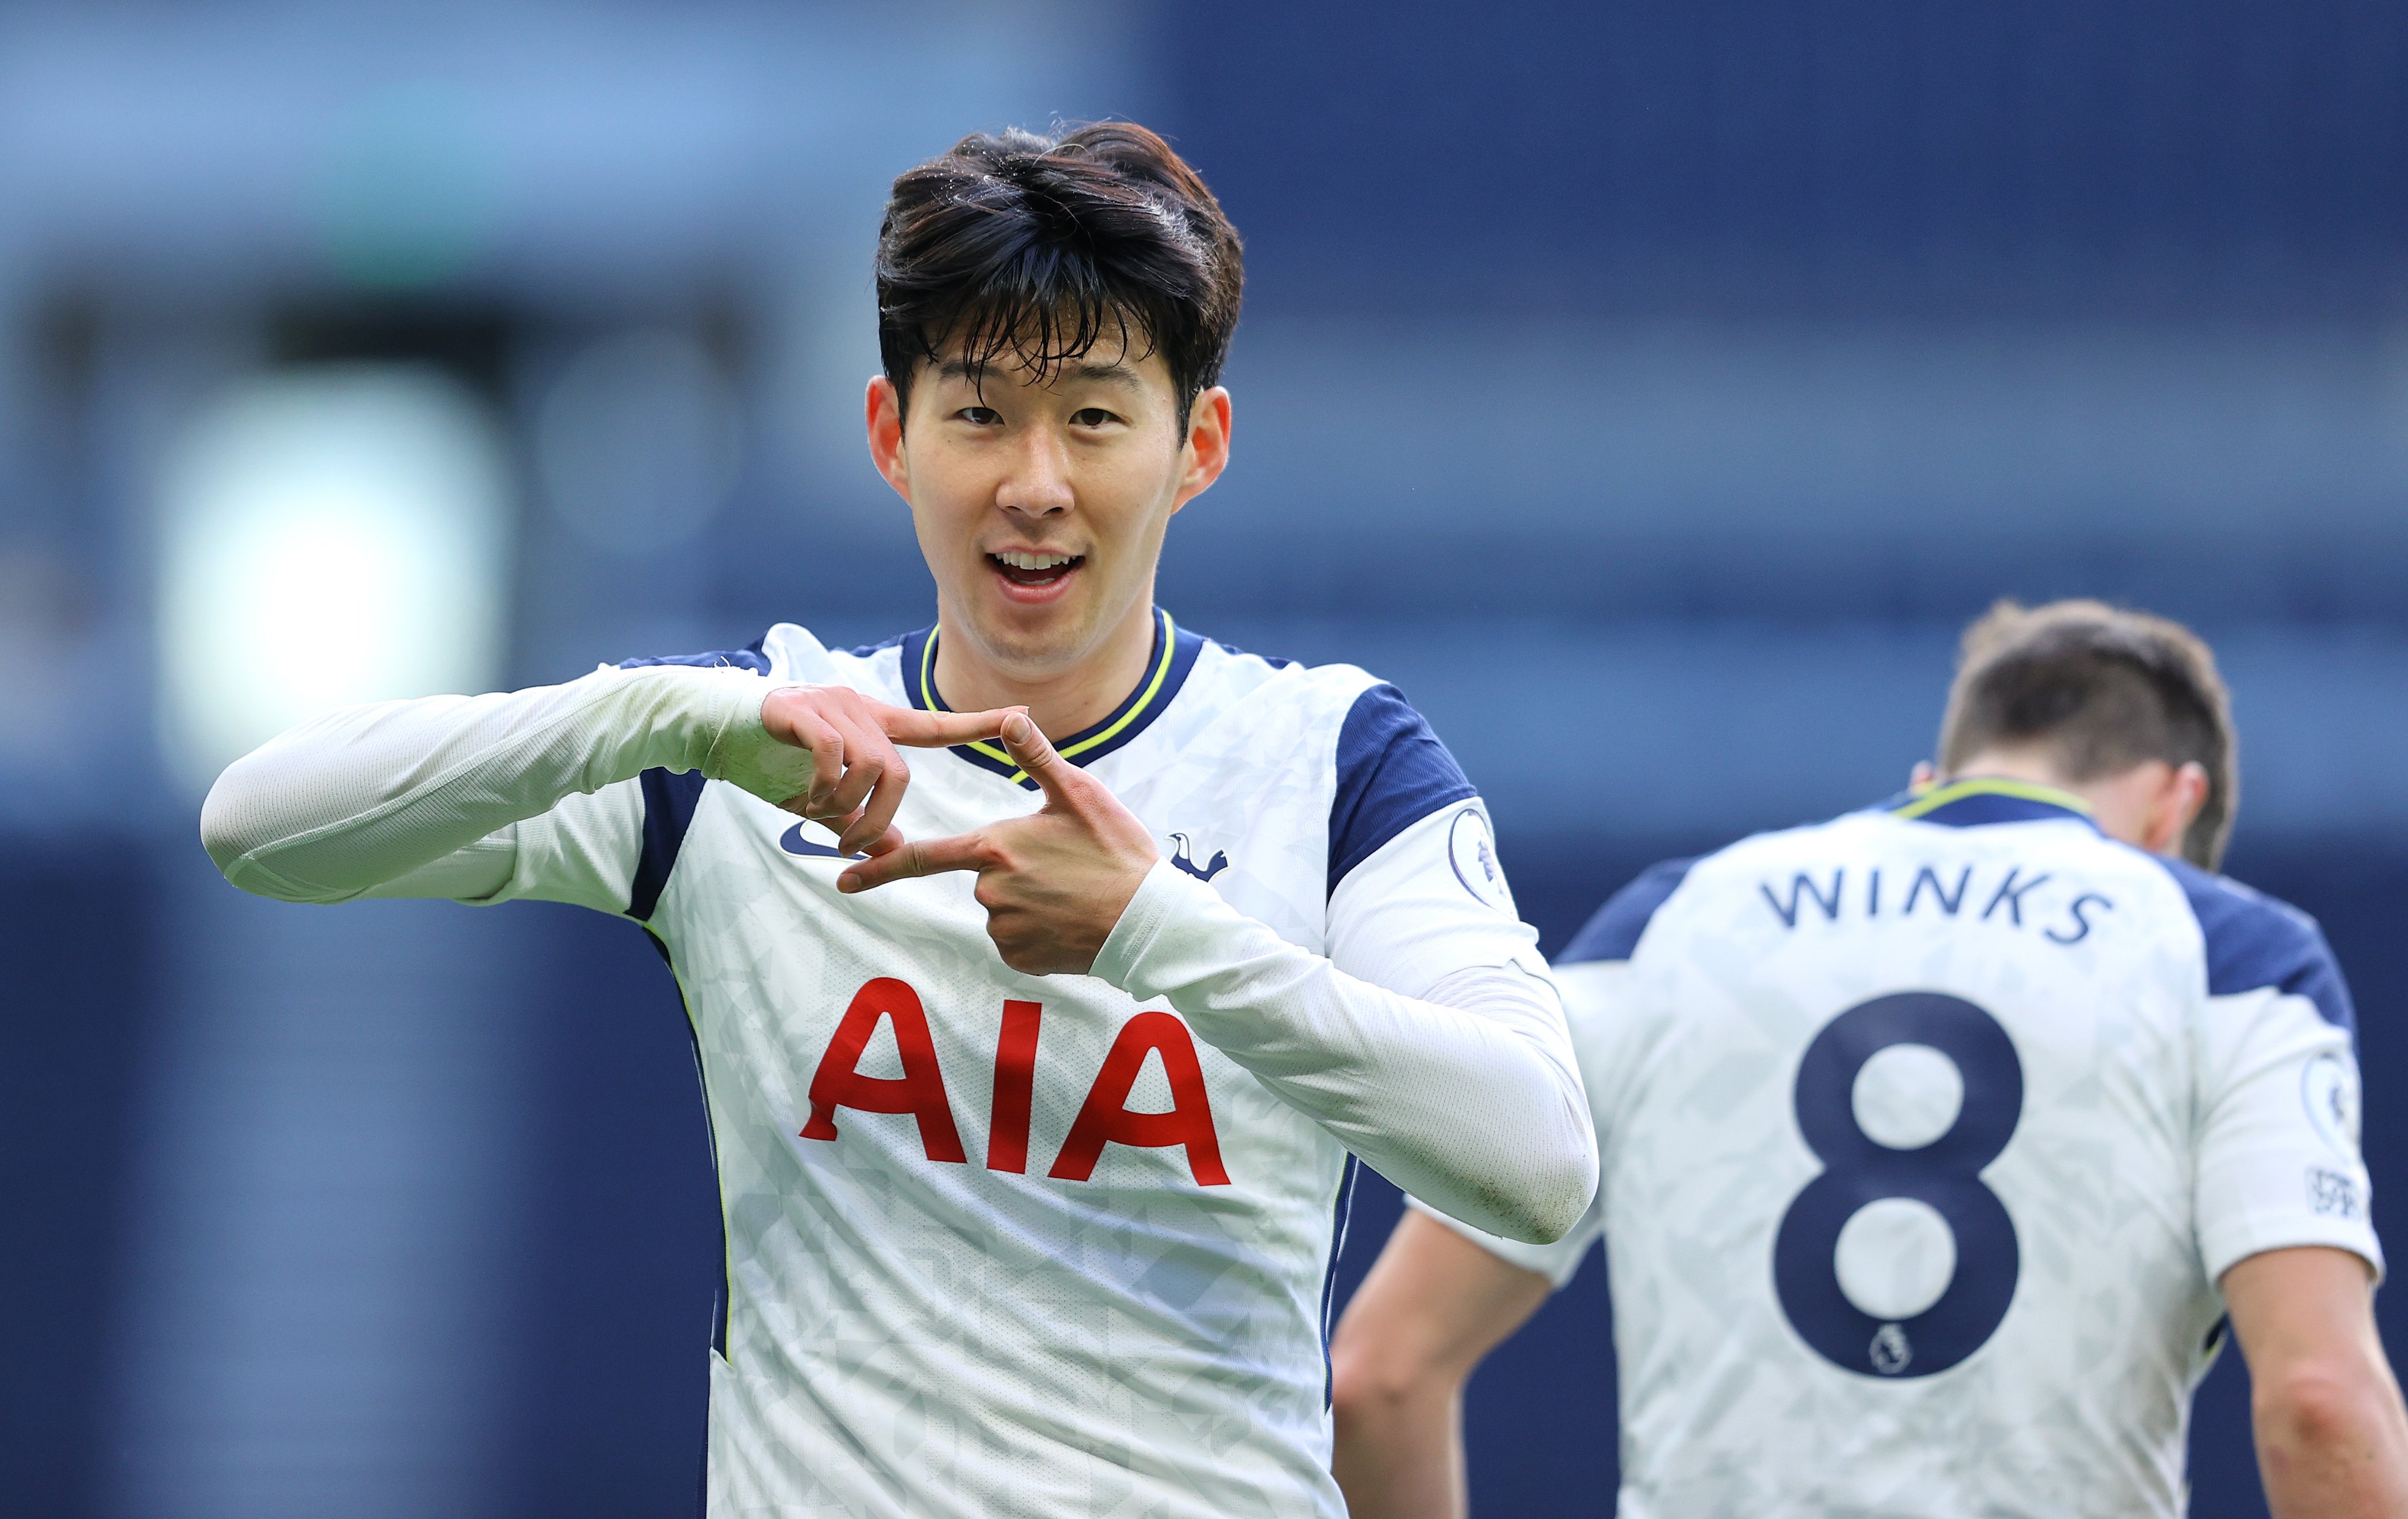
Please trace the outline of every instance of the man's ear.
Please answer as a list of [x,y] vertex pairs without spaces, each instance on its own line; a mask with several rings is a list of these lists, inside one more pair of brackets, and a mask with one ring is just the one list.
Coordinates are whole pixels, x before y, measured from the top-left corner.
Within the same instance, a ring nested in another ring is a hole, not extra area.
[[2178,854],[2186,833],[2206,802],[2212,785],[2203,766],[2193,760],[2172,769],[2152,809],[2145,846],[2151,852],[2169,855]]
[[1909,790],[1919,793],[1930,788],[1936,780],[1936,771],[1932,761],[1927,760],[1917,761],[1911,770]]
[[1218,479],[1228,462],[1232,424],[1230,393],[1224,386],[1215,386],[1200,393],[1191,410],[1182,450],[1186,463],[1171,510],[1174,514],[1211,486]]
[[865,407],[868,447],[879,472],[905,501],[910,503],[909,470],[903,446],[903,416],[901,397],[889,378],[882,374],[872,377],[867,383]]

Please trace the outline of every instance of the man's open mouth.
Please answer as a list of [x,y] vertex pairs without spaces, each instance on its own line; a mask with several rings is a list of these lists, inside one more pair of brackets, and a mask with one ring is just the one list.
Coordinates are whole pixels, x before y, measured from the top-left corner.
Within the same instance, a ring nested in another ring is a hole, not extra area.
[[1083,564],[1083,556],[1019,551],[1004,551],[985,556],[999,572],[1015,585],[1040,588],[1054,584]]

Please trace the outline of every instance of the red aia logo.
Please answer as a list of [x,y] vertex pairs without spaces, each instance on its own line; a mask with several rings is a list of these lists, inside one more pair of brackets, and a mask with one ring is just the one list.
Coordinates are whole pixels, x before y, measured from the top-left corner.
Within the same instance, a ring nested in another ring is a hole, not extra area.
[[[1047,1176],[1057,1179],[1088,1181],[1107,1142],[1143,1148],[1182,1146],[1197,1185],[1228,1185],[1197,1052],[1184,1024],[1167,1012],[1143,1010],[1122,1026]],[[837,1109],[915,1116],[924,1151],[931,1161],[968,1164],[923,1005],[913,988],[894,977],[867,981],[853,997],[808,1090],[811,1111],[799,1137],[835,1141]],[[995,1066],[986,1165],[990,1170],[1025,1173],[1034,1073],[1042,1004],[1006,1000]],[[1173,1108],[1166,1113],[1129,1112],[1125,1104],[1149,1052],[1159,1052],[1172,1095]],[[904,1073],[899,1078],[861,1075],[857,1063],[881,1019],[890,1020]]]

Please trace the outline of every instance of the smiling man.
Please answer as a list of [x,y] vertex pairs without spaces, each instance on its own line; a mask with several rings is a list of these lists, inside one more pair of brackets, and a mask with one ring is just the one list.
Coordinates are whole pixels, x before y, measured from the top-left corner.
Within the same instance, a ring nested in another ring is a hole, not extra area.
[[572,901],[646,923],[684,988],[713,1128],[726,1236],[726,1293],[710,1358],[711,1514],[1342,1514],[1329,1459],[1326,1310],[1355,1155],[1467,1223],[1525,1241],[1553,1240],[1580,1218],[1595,1183],[1595,1139],[1555,993],[1496,863],[1483,803],[1402,696],[1352,666],[1304,668],[1205,642],[1152,601],[1168,521],[1215,481],[1229,457],[1231,398],[1216,383],[1240,311],[1240,243],[1205,185],[1153,133],[1112,123],[1061,137],[976,137],[896,181],[877,254],[883,373],[867,389],[873,459],[908,505],[939,595],[933,626],[849,653],[782,623],[747,650],[604,669],[565,687],[378,704],[308,723],[228,769],[203,812],[204,842],[236,886],[293,902],[397,896]]

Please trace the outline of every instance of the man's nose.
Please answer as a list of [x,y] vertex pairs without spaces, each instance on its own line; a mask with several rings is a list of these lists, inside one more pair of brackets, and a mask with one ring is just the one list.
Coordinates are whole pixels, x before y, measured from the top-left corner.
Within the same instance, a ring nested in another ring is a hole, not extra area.
[[1069,479],[1069,459],[1067,442],[1054,428],[1040,427],[1027,428],[1022,435],[1009,472],[997,492],[997,504],[1005,510],[1032,517],[1046,517],[1069,512],[1075,500]]

